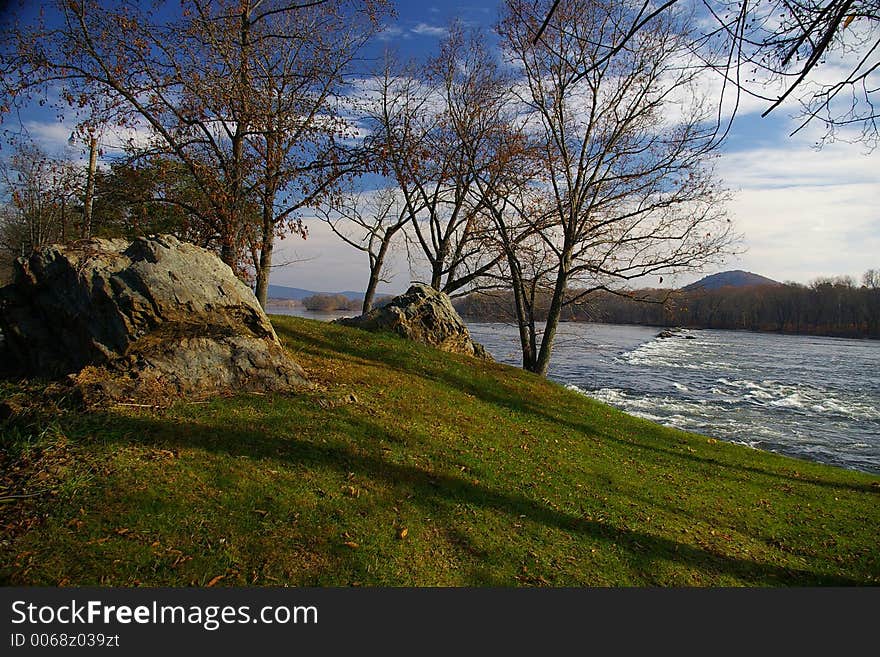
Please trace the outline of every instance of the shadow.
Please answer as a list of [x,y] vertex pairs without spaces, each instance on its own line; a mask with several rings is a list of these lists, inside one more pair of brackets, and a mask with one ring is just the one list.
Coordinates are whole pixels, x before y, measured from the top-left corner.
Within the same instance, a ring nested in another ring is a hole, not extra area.
[[[728,555],[663,537],[614,525],[609,522],[584,519],[552,508],[520,494],[499,490],[459,477],[415,466],[392,462],[380,455],[357,451],[350,445],[316,443],[298,439],[289,435],[284,438],[247,426],[236,426],[226,419],[223,428],[188,423],[185,437],[181,437],[180,426],[157,418],[120,415],[105,413],[100,419],[110,423],[115,429],[105,440],[113,442],[166,448],[178,447],[197,448],[234,457],[268,458],[310,468],[332,469],[343,475],[350,473],[382,481],[402,495],[410,495],[417,504],[436,510],[431,504],[466,504],[509,515],[512,523],[522,517],[552,528],[624,549],[642,572],[650,572],[650,562],[669,561],[704,571],[733,577],[744,583],[755,585],[857,585],[863,582],[848,577],[760,562]],[[388,433],[384,428],[350,414],[343,409],[338,420],[364,435],[383,436]],[[470,554],[475,557],[480,553],[471,549]],[[459,534],[458,541],[468,540]],[[271,414],[265,419],[271,423]]]
[[[644,450],[696,464],[716,476],[719,470],[742,474],[740,481],[748,480],[751,474],[775,480],[786,480],[800,484],[810,484],[828,488],[880,495],[880,487],[864,484],[831,481],[807,475],[796,475],[684,452],[645,441],[628,440],[612,434],[599,422],[573,422],[560,413],[554,413],[546,406],[531,401],[503,379],[513,377],[538,377],[536,375],[501,364],[476,361],[477,366],[473,367],[473,360],[465,356],[448,355],[448,364],[436,366],[430,361],[419,361],[418,375],[428,380],[442,383],[467,393],[489,404],[500,406],[510,411],[533,415],[575,431],[609,441],[633,450]],[[295,342],[297,346],[315,355],[335,358],[340,353],[359,360],[372,362],[388,367],[413,371],[413,361],[395,344],[394,350],[376,341],[374,333],[371,340],[364,340],[361,330],[344,327],[335,327],[341,339],[337,342],[328,337],[332,333],[325,330],[316,335],[285,323],[282,329],[281,337]],[[412,344],[389,333],[386,338],[407,346]],[[583,401],[573,396],[570,407]],[[774,454],[778,457],[791,459],[793,468],[799,460]],[[460,364],[470,365],[465,376]]]

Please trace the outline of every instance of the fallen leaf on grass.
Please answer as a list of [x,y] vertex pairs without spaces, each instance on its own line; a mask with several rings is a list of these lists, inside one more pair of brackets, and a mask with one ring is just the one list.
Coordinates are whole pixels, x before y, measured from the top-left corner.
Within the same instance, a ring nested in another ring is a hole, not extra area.
[[211,579],[206,585],[206,587],[211,587],[215,586],[215,585],[226,577],[225,575],[218,575]]
[[402,540],[406,538],[408,534],[408,529],[405,527],[398,532],[398,538]]
[[359,544],[353,541],[348,541],[344,542],[345,546],[350,548],[353,549],[357,549],[359,546]]

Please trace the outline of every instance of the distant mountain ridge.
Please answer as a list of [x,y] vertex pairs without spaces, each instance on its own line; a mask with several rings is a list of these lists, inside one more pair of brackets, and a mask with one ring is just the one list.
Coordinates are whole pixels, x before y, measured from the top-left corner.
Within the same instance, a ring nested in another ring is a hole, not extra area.
[[754,273],[741,270],[731,270],[707,276],[697,281],[682,288],[684,291],[691,291],[700,289],[709,290],[716,290],[725,287],[745,287],[767,285],[777,286],[782,284],[774,280]]
[[[315,295],[341,295],[351,300],[362,300],[364,297],[364,292],[360,291],[322,292],[278,285],[269,284],[268,289],[268,298],[272,299],[295,300],[301,301],[304,298]],[[383,296],[389,293],[382,292],[377,292],[377,296]]]

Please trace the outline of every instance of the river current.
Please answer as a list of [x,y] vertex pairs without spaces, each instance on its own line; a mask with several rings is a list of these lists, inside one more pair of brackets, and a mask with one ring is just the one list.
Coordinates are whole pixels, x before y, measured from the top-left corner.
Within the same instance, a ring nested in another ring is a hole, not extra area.
[[[586,323],[561,323],[548,376],[576,391],[652,421],[759,449],[880,474],[880,341],[713,330],[684,330],[669,338],[656,338],[660,329],[652,327]],[[473,338],[482,343],[497,361],[519,366],[521,362],[516,327],[502,323],[467,322]],[[269,312],[300,315],[328,320],[343,313],[322,314],[269,308]]]
[[[575,390],[645,419],[760,449],[880,474],[880,341],[713,330],[684,330],[669,338],[656,338],[660,328],[586,323],[563,323],[560,327],[548,376]],[[516,365],[521,364],[516,329],[503,323],[468,323],[472,334],[497,360]]]

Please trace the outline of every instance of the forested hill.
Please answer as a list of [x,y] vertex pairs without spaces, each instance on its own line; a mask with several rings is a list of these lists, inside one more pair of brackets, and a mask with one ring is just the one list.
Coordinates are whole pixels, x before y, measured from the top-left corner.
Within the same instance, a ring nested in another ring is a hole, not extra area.
[[[632,291],[629,296],[600,292],[588,296],[585,301],[564,308],[563,319],[569,321],[590,321],[608,323],[746,330],[861,338],[880,338],[880,286],[855,284],[850,278],[819,280],[808,286],[792,283],[738,287],[726,286],[715,289],[647,289]],[[454,302],[458,310],[465,317],[485,321],[511,321],[514,315],[512,299],[505,293],[469,295]],[[540,311],[546,312],[546,299],[539,298],[536,303]]]
[[714,290],[726,287],[743,287],[765,285],[781,285],[778,281],[753,273],[741,270],[731,270],[707,276],[681,289],[688,291],[701,289],[706,290]]

